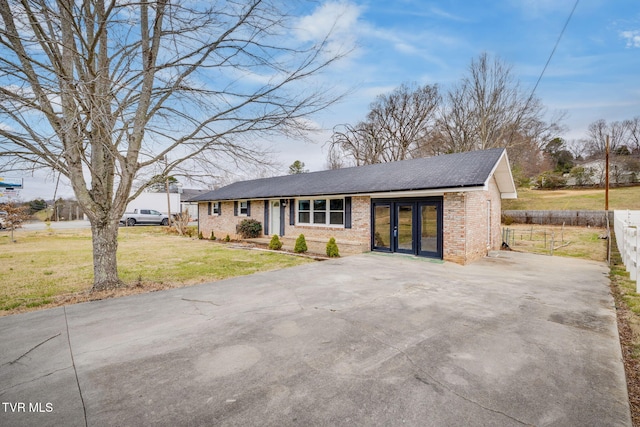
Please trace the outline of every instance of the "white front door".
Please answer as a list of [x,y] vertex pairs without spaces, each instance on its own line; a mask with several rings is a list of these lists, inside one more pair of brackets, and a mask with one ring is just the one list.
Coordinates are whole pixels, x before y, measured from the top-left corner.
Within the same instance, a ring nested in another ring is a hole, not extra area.
[[281,220],[280,213],[280,200],[272,200],[270,203],[270,222],[269,227],[270,235],[276,234],[280,235],[280,224]]

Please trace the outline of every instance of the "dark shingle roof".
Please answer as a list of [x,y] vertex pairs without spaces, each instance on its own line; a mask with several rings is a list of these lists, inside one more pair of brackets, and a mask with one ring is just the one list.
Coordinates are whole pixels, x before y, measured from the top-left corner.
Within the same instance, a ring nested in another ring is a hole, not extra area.
[[286,198],[303,196],[340,195],[401,191],[472,187],[483,186],[503,154],[504,148],[459,153],[340,169],[282,176],[237,182],[195,197],[190,201],[210,201],[271,198]]

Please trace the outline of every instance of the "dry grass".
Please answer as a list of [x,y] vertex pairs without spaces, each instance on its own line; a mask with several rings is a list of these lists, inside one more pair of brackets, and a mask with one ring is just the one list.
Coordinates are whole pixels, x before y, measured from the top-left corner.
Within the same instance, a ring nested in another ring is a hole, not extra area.
[[553,243],[553,255],[579,258],[600,261],[606,261],[607,240],[602,238],[606,235],[606,230],[601,228],[574,227],[543,225],[512,224],[508,226],[503,226],[503,230],[510,229],[510,237],[508,243],[513,250],[534,253],[551,255],[551,247]]
[[[518,199],[512,200],[502,200],[502,210],[605,210],[605,189],[555,190],[540,190],[518,189]],[[609,210],[626,209],[636,210],[640,209],[640,186],[632,187],[611,188],[609,195]]]
[[618,329],[620,338],[628,389],[632,420],[633,426],[640,426],[640,295],[637,291],[635,281],[630,280],[621,259],[615,243],[615,236],[613,236],[612,254],[610,271],[611,287],[612,293],[615,299],[618,322]]
[[16,243],[10,243],[8,233],[0,233],[0,263],[3,272],[2,285],[0,292],[0,316],[39,308],[71,303],[195,284],[263,271],[288,267],[311,261],[302,258],[276,253],[251,251],[231,248],[225,244],[176,236],[167,234],[164,227],[133,227],[120,229],[118,257],[120,278],[129,286],[109,292],[91,293],[93,274],[90,230],[23,231],[19,230],[15,232]]

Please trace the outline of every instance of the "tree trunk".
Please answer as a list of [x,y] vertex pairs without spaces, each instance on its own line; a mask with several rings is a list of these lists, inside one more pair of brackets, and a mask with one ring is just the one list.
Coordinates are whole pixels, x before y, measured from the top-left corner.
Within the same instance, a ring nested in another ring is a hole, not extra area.
[[108,289],[112,289],[123,285],[119,278],[117,268],[117,260],[116,256],[118,243],[118,221],[108,221],[92,220],[91,222],[93,249],[94,279],[92,291],[98,291]]

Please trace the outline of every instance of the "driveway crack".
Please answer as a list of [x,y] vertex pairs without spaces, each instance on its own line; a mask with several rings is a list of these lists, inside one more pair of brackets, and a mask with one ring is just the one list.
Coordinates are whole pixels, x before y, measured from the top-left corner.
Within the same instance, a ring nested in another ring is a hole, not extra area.
[[4,366],[8,364],[11,365],[16,363],[21,359],[34,350],[49,341],[61,335],[61,331],[59,333],[48,338],[36,345],[31,348],[17,358],[11,361],[5,363],[1,366]]
[[192,299],[182,298],[183,301],[185,301],[197,303],[207,303],[216,306],[221,306],[221,304],[218,304],[208,300],[200,300]]
[[73,367],[74,366],[68,366],[63,368],[57,369],[29,380],[15,384],[12,385],[6,388],[0,390],[0,395],[1,395],[13,388],[36,381],[41,380],[39,379],[45,378],[58,372],[67,370]]

